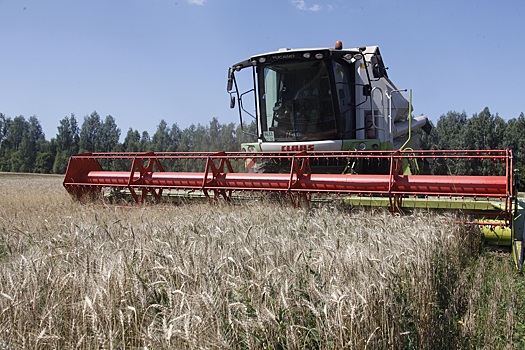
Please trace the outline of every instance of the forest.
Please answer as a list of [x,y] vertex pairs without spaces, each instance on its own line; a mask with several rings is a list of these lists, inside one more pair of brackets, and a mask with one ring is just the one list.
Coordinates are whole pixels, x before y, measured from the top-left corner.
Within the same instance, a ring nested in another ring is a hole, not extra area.
[[[216,118],[211,119],[208,125],[193,124],[182,130],[175,122],[171,126],[164,120],[160,121],[153,135],[129,128],[121,142],[121,131],[113,117],[109,115],[103,118],[95,111],[84,117],[81,126],[74,114],[65,117],[59,121],[56,136],[47,141],[37,117],[16,116],[12,118],[0,113],[0,172],[46,173],[61,174],[65,173],[69,156],[86,152],[150,152],[215,151],[238,151],[241,143],[254,141],[255,123],[245,125],[245,132],[235,123],[223,124]],[[468,117],[465,112],[452,111],[440,116],[429,135],[422,134],[421,148],[441,150],[452,149],[513,149],[516,169],[525,170],[525,116],[523,112],[516,118],[505,120],[497,114],[492,114],[487,106],[481,112]],[[469,170],[486,173],[491,171],[483,168]],[[431,172],[441,172],[434,167]]]
[[[27,119],[23,116],[18,116],[12,119],[0,113],[0,172],[11,172],[61,174],[65,173],[69,157],[75,154],[90,152],[153,152],[212,151],[238,151],[240,143],[254,139],[233,123],[221,124],[215,117],[206,125],[191,125],[183,130],[175,123],[170,126],[165,120],[161,120],[152,136],[146,131],[139,132],[130,128],[121,143],[121,130],[117,125],[114,118],[110,115],[103,118],[95,111],[89,115],[85,116],[80,126],[74,114],[64,117],[59,123],[56,136],[47,141],[37,118],[33,116]],[[255,134],[255,124],[245,126],[245,130]]]

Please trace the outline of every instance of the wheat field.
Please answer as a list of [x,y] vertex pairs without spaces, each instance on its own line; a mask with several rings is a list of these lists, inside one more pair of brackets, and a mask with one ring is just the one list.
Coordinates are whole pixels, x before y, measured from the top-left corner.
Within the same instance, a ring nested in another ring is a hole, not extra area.
[[[439,215],[423,212],[394,216],[384,211],[351,209],[334,204],[298,209],[264,200],[245,203],[189,203],[185,205],[117,206],[100,201],[82,204],[71,199],[61,185],[62,177],[1,174],[0,179],[0,349],[400,349],[515,348],[522,342],[518,319],[521,306],[518,296],[507,297],[506,287],[517,277],[509,270],[508,255],[499,253],[486,256],[477,231],[456,224],[452,214]],[[502,277],[485,289],[481,288],[489,264],[499,267]],[[494,306],[486,295],[500,292]]]

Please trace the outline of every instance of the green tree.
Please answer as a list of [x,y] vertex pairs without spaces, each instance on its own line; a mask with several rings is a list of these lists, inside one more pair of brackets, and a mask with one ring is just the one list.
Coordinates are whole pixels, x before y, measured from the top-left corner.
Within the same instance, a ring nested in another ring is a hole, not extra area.
[[466,149],[477,149],[481,150],[488,149],[500,149],[503,143],[503,137],[505,130],[505,123],[500,116],[491,114],[489,108],[485,107],[483,111],[478,114],[473,115],[468,121],[466,127],[468,131],[465,133],[464,138]]
[[80,152],[95,152],[99,150],[100,131],[102,127],[102,123],[100,117],[96,111],[93,111],[89,116],[85,116],[83,123],[81,127],[79,137],[80,135],[79,144]]
[[3,114],[0,113],[0,171],[10,171],[10,159],[12,151],[8,138],[12,121],[9,117],[7,117]]
[[22,116],[18,116],[13,119],[6,139],[7,143],[10,148],[9,171],[16,172],[32,172],[34,167],[35,161],[38,153],[45,139],[42,129],[38,120],[36,117],[30,117],[29,121]]
[[149,146],[149,151],[156,152],[166,152],[171,143],[170,136],[170,129],[165,120],[163,118],[157,126],[156,132],[154,134],[151,139],[151,142]]
[[57,127],[58,131],[56,138],[56,143],[59,151],[66,151],[68,156],[70,156],[78,153],[79,149],[79,130],[77,121],[74,114],[71,114],[70,117],[65,117],[60,121],[60,125]]
[[10,146],[14,151],[18,150],[24,138],[24,134],[28,132],[29,127],[28,123],[23,116],[16,116],[12,121],[10,125],[7,137],[7,141]]
[[200,124],[198,124],[195,128],[192,135],[193,141],[193,147],[192,151],[199,152],[216,151],[215,146],[212,142],[210,138],[209,127],[206,127]]
[[[468,123],[468,119],[465,112],[461,113],[450,111],[445,115],[441,115],[435,127],[428,136],[423,133],[422,138],[421,148],[433,150],[452,150],[465,149],[464,135],[466,132],[466,127]],[[435,174],[454,174],[466,172],[468,165],[464,162],[452,162],[439,159],[423,165],[424,171]]]
[[222,126],[219,122],[217,118],[213,117],[206,129],[205,137],[206,141],[205,146],[206,144],[207,148],[202,150],[210,151],[226,151],[222,147],[222,143],[221,134]]
[[179,149],[180,141],[182,136],[182,132],[178,125],[175,123],[171,126],[170,130],[169,135],[170,144],[167,149],[167,151],[172,152],[178,151]]
[[120,136],[121,132],[116,123],[114,118],[110,115],[107,115],[103,123],[100,124],[99,133],[98,131],[96,144],[97,146],[97,151],[106,152],[116,151]]
[[[469,119],[466,128],[467,132],[464,135],[465,148],[473,150],[490,150],[501,149],[503,146],[503,140],[506,127],[505,122],[497,115],[491,114],[487,106],[483,111]],[[472,159],[469,163],[465,174],[488,175],[494,175],[495,168],[493,160]]]
[[9,128],[10,128],[10,124],[12,123],[11,119],[5,116],[4,114],[0,113],[0,147],[3,145],[7,137]]
[[229,124],[223,124],[220,131],[220,141],[221,139],[220,148],[223,150],[229,152],[240,151],[240,145],[236,137],[236,128],[234,122]]
[[451,111],[444,115],[439,118],[436,128],[437,140],[436,149],[443,150],[466,149],[464,140],[465,128],[468,122],[468,118],[465,112],[460,113]]
[[25,144],[26,149],[24,151],[25,156],[27,157],[26,161],[27,171],[35,172],[34,171],[37,157],[43,150],[47,142],[40,123],[36,116],[31,116],[28,121],[29,125],[28,134],[26,135],[27,141]]
[[56,139],[51,139],[50,141],[46,141],[43,145],[41,151],[37,155],[35,162],[35,166],[34,171],[36,173],[43,173],[48,174],[53,172],[54,161],[56,157]]
[[515,163],[515,166],[523,176],[525,173],[525,117],[523,111],[518,118],[514,118],[507,121],[506,128],[504,133],[503,142],[503,148],[508,149],[512,149]]
[[52,172],[58,174],[63,174],[66,170],[69,158],[73,155],[79,153],[80,141],[80,132],[76,118],[74,114],[72,114],[68,117],[64,117],[60,122],[59,126],[57,128],[58,132],[56,136],[56,155],[53,161]]
[[196,126],[193,124],[181,131],[181,133],[178,147],[178,151],[185,152],[191,151],[194,150],[195,146],[195,139],[194,141]]
[[207,129],[207,133],[206,138],[208,140],[207,144],[210,146],[205,150],[213,152],[228,151],[230,152],[239,150],[239,145],[236,139],[235,129],[235,125],[233,123],[227,124],[220,124],[217,118],[212,118]]
[[244,125],[243,129],[240,124],[236,127],[235,134],[236,141],[237,145],[237,150],[240,150],[240,145],[243,143],[256,142],[257,140],[257,125],[255,121],[253,120],[248,124],[244,124]]
[[57,174],[64,174],[66,171],[68,163],[70,156],[68,156],[66,151],[61,151],[56,154],[53,164],[52,169],[52,173]]
[[141,142],[140,144],[141,138],[140,133],[136,130],[129,128],[123,143],[123,151],[126,152],[140,152],[141,150]]
[[140,150],[141,152],[145,152],[149,149],[151,141],[151,139],[149,134],[147,131],[143,131],[141,135],[140,142]]

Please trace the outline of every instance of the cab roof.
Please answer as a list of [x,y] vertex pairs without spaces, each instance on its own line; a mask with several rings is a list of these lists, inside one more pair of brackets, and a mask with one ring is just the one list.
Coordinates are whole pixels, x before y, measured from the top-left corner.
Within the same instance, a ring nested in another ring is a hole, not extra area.
[[342,54],[346,53],[354,55],[361,53],[365,59],[365,60],[369,61],[366,56],[370,56],[379,54],[379,48],[376,44],[372,46],[365,46],[353,48],[343,49],[338,49],[334,47],[316,48],[297,48],[293,49],[287,48],[282,48],[276,51],[273,51],[252,56],[248,59],[237,63],[231,66],[233,69],[237,71],[250,66],[255,66],[258,62],[261,57],[282,55],[300,53],[315,52],[328,51],[332,54],[333,53],[337,53]]

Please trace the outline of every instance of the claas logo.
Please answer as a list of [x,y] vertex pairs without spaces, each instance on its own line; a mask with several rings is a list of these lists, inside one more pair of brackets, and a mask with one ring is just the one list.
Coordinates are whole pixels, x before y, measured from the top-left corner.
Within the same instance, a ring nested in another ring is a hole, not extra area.
[[314,151],[314,145],[312,144],[309,144],[305,145],[284,145],[281,147],[281,151],[284,152],[293,152],[310,151]]

